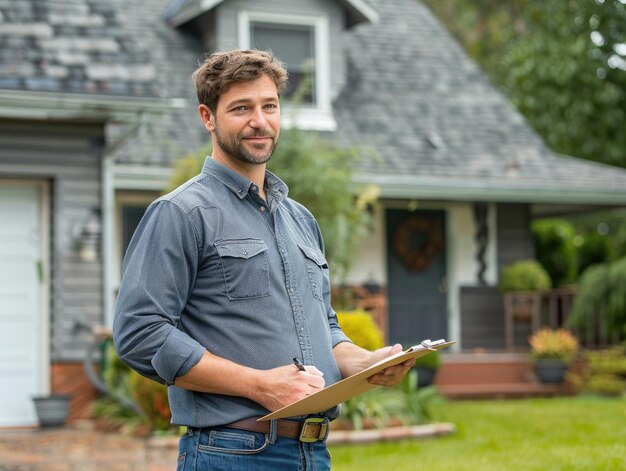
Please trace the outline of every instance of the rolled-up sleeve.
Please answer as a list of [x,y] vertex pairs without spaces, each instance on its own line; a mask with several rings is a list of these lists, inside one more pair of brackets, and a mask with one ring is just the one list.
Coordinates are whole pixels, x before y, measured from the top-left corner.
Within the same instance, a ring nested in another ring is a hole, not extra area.
[[200,360],[205,350],[201,344],[177,328],[192,286],[195,282],[201,249],[197,230],[188,216],[180,207],[168,200],[159,200],[148,208],[133,237],[124,261],[124,271],[117,302],[113,328],[113,337],[116,350],[122,361],[143,375],[162,383],[172,384],[177,376],[183,375]]

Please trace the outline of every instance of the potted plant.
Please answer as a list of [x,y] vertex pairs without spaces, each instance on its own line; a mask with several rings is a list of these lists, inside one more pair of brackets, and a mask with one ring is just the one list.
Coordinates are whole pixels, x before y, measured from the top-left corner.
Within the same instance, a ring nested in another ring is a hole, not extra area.
[[532,333],[539,330],[541,322],[541,309],[542,297],[551,287],[551,281],[547,272],[540,263],[534,260],[520,260],[507,265],[502,271],[499,282],[499,288],[503,295],[505,318],[505,341],[507,350],[512,350],[515,346],[514,324],[516,320],[530,321]]
[[32,397],[34,404],[38,420],[41,427],[55,427],[64,425],[69,415],[69,409],[72,396],[68,394],[52,394],[50,395]]
[[413,367],[417,374],[417,387],[420,388],[431,385],[434,381],[437,372],[441,364],[441,359],[439,351],[433,351],[427,355],[417,358],[415,366]]
[[543,328],[536,332],[528,339],[531,347],[531,356],[533,360],[535,373],[540,381],[544,383],[560,383],[563,381],[570,364],[579,348],[579,344],[577,338],[569,331],[565,329],[555,329]]

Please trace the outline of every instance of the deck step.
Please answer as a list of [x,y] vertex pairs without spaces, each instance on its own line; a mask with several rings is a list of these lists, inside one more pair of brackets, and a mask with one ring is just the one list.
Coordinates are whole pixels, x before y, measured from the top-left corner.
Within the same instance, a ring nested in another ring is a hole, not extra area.
[[435,384],[444,396],[451,399],[497,398],[540,397],[568,394],[567,385],[548,385],[537,382],[528,353],[497,352],[481,353],[470,352],[462,353],[442,355],[442,364],[435,378]]
[[567,393],[565,387],[560,385],[549,385],[537,383],[488,383],[486,384],[451,384],[438,386],[440,393],[448,399],[514,398],[533,397],[548,397],[558,395],[563,395]]

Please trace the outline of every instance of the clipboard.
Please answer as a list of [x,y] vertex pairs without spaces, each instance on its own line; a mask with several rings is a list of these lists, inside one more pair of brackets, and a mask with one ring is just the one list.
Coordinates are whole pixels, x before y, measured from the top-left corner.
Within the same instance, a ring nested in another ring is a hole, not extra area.
[[366,381],[369,377],[389,367],[397,365],[409,359],[422,357],[434,351],[448,347],[457,342],[441,339],[436,341],[424,340],[419,344],[391,356],[351,376],[341,380],[313,394],[258,419],[261,421],[319,413],[329,409],[351,398],[379,386]]

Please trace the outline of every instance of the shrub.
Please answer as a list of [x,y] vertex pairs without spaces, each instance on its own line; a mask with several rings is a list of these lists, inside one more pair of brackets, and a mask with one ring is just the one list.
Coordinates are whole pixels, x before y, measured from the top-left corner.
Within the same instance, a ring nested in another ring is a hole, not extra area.
[[500,279],[499,287],[502,292],[529,291],[544,291],[551,288],[551,280],[546,271],[541,264],[534,260],[522,260],[513,263],[505,267],[502,271]]
[[559,286],[565,284],[572,283],[576,280],[577,272],[577,260],[576,249],[574,244],[575,230],[573,225],[567,221],[556,219],[547,219],[533,222],[532,226],[532,230],[536,254],[537,259],[546,270],[552,282],[553,286]]
[[582,242],[578,247],[578,266],[577,264],[578,273],[582,273],[589,267],[595,264],[604,263],[610,260],[611,258],[612,249],[610,239],[605,235],[595,232],[582,236]]
[[592,321],[599,317],[603,319],[607,334],[609,338],[618,337],[626,335],[626,281],[626,256],[613,262],[600,264],[589,267],[580,278],[579,291],[574,301],[570,317],[568,321],[568,326],[578,328],[585,332],[596,327]]
[[373,351],[384,346],[383,333],[375,323],[371,315],[363,310],[354,310],[356,311],[338,312],[337,315],[338,321],[344,333],[357,345],[367,350]]
[[607,349],[595,351],[585,351],[582,356],[584,365],[581,372],[570,376],[574,383],[577,384],[582,392],[604,395],[620,395],[626,393],[626,346],[622,345],[618,345]]
[[129,378],[129,390],[132,398],[141,408],[151,429],[155,431],[162,431],[170,429],[172,427],[170,423],[171,413],[169,406],[167,388],[166,386],[144,377],[136,372],[131,370]]
[[559,359],[569,363],[577,351],[579,346],[577,338],[570,332],[564,329],[553,330],[548,328],[543,328],[534,333],[529,339],[531,350],[531,355],[535,360],[542,359]]
[[416,359],[415,367],[419,367],[428,368],[436,370],[441,366],[441,359],[439,351],[434,351]]

